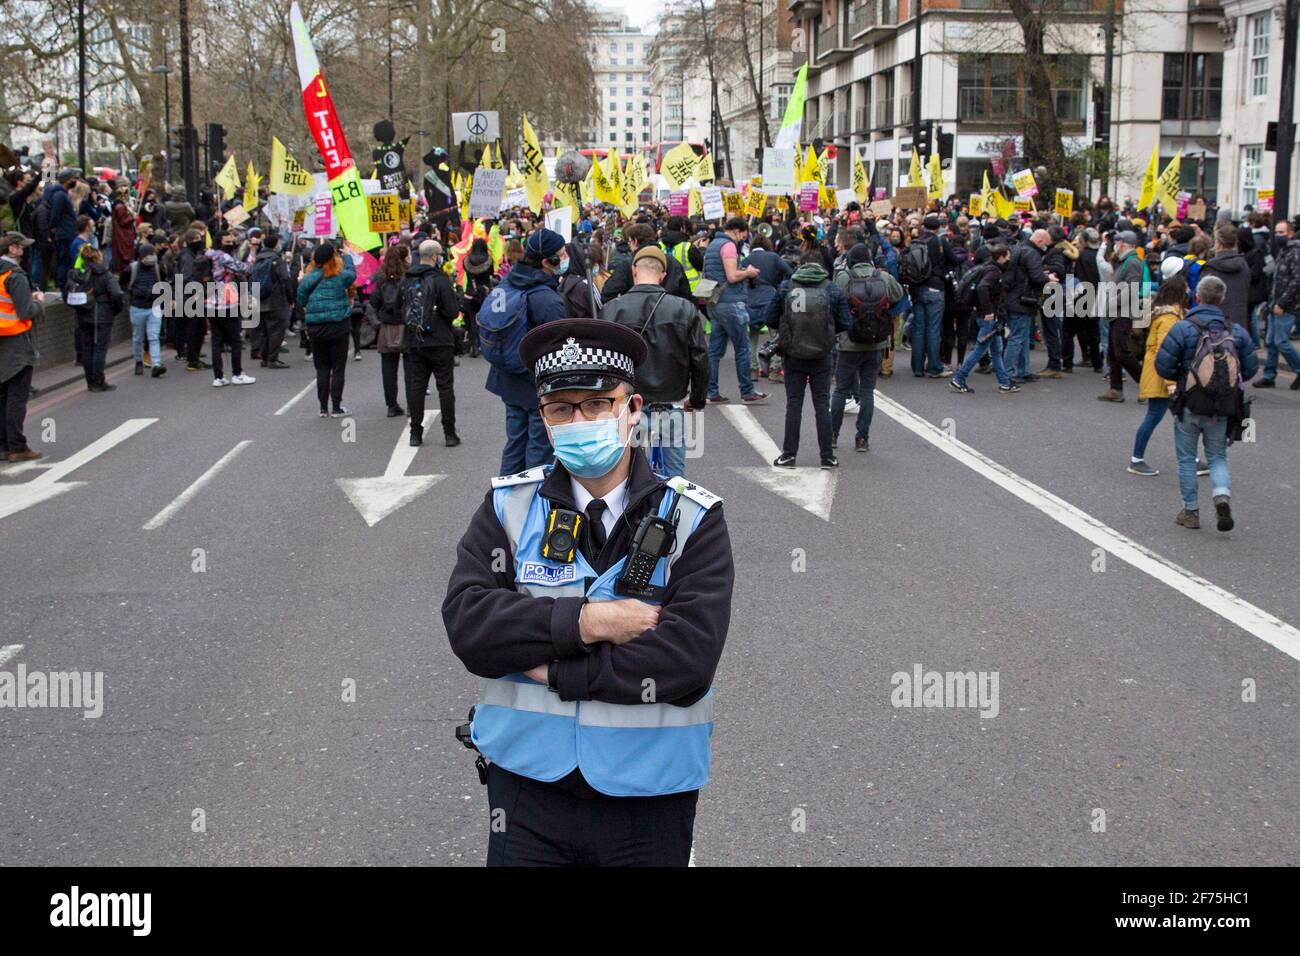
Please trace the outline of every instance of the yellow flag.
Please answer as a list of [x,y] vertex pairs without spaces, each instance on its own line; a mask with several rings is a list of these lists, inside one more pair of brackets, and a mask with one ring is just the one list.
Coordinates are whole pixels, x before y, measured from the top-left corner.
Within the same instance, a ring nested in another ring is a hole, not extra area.
[[812,146],[809,144],[799,178],[801,182],[811,182],[824,183],[819,162]]
[[699,164],[699,159],[691,148],[689,143],[682,142],[665,154],[661,162],[660,172],[667,180],[671,189],[678,190],[686,181],[694,176]]
[[908,186],[924,186],[925,184],[922,172],[922,168],[917,150],[913,146],[908,181]]
[[241,186],[235,158],[232,154],[223,166],[221,170],[214,178],[215,183],[219,186],[227,197],[233,197],[239,190]]
[[1145,211],[1157,197],[1156,192],[1158,173],[1158,142],[1153,150],[1145,173],[1143,177],[1138,208]]
[[492,148],[491,143],[485,143],[483,151],[478,166],[485,168],[494,168],[494,162],[492,154]]
[[540,212],[546,194],[550,189],[550,183],[546,171],[542,152],[535,133],[525,114],[523,124],[522,158],[524,162],[524,184],[530,208],[536,213]]
[[1015,207],[1013,202],[1005,197],[1001,190],[996,190],[992,193],[997,217],[1000,219],[1008,219],[1015,214]]
[[596,201],[607,203],[617,206],[622,204],[621,190],[618,181],[618,168],[617,157],[614,151],[610,149],[609,154],[613,167],[613,175],[608,168],[610,163],[603,164],[593,158],[592,171],[594,197]]
[[855,152],[853,162],[853,190],[855,197],[859,203],[866,203],[869,197],[870,181],[860,153]]
[[1176,197],[1180,186],[1181,151],[1179,151],[1161,173],[1156,186],[1157,197],[1165,208],[1166,213],[1171,216],[1175,215],[1177,201]]
[[702,215],[703,211],[702,198],[700,190],[693,188],[689,190],[689,202],[688,215],[693,216],[698,215]]
[[932,200],[942,198],[944,189],[943,174],[941,159],[939,153],[933,153],[929,161],[929,186],[927,197]]
[[312,188],[312,177],[287,151],[284,144],[273,136],[271,162],[268,184],[270,192],[291,195],[301,195],[309,193]]
[[635,167],[633,155],[629,154],[622,171],[621,190],[622,201],[620,207],[625,217],[630,217],[635,213],[638,206],[637,200],[639,188],[635,178]]
[[607,156],[608,167],[605,172],[612,192],[615,198],[611,201],[616,205],[621,205],[622,199],[622,174],[619,159],[619,151],[615,149],[609,149]]
[[635,156],[636,185],[639,193],[649,182],[649,177],[644,154],[638,151]]
[[716,177],[714,166],[711,154],[706,153],[699,158],[694,176],[701,183],[713,181]]
[[822,153],[818,156],[818,168],[820,176],[820,181],[824,183],[828,179],[830,159],[829,158],[829,149],[823,149]]
[[981,211],[993,215],[997,215],[993,193],[994,192],[990,184],[988,176],[988,169],[983,172],[981,196]]
[[580,211],[580,204],[579,185],[570,183],[557,182],[554,187],[554,197],[557,205],[567,205],[574,209],[575,217]]
[[256,173],[252,162],[250,161],[247,168],[243,200],[243,207],[250,212],[256,208],[259,203],[258,189],[260,182],[260,178]]

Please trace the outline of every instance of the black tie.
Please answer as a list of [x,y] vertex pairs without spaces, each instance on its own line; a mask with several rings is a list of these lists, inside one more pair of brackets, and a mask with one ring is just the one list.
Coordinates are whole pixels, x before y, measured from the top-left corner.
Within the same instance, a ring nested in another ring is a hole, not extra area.
[[607,537],[603,522],[603,516],[608,507],[604,499],[594,499],[586,506],[586,513],[589,524],[589,540],[592,546],[591,558],[594,560],[601,550],[606,542]]

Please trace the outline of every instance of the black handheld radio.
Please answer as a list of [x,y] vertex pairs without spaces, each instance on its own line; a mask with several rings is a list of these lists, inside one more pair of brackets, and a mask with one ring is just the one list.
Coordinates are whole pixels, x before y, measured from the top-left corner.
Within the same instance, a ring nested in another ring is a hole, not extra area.
[[621,574],[615,584],[616,593],[631,597],[646,598],[654,597],[659,589],[651,585],[651,578],[659,559],[672,553],[676,546],[676,529],[679,516],[676,510],[680,495],[674,489],[672,503],[667,512],[673,517],[671,521],[656,514],[648,515],[642,519],[633,537],[630,551]]

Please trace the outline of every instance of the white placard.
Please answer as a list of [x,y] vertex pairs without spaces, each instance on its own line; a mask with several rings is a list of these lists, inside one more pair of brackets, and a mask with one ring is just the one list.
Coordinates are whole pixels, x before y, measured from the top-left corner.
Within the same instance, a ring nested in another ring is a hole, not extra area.
[[771,195],[782,194],[792,192],[795,187],[794,175],[795,159],[795,150],[791,148],[781,148],[767,147],[763,153],[762,176],[764,191]]
[[506,170],[479,168],[474,172],[468,215],[470,219],[487,218],[496,218],[501,210],[506,178],[508,174]]
[[560,234],[567,243],[572,241],[573,208],[567,205],[546,213],[545,220],[546,227]]
[[703,218],[707,220],[720,219],[724,217],[725,213],[722,197],[722,191],[720,187],[709,186],[701,188],[700,193],[703,209]]
[[452,114],[453,130],[453,144],[459,144],[463,142],[482,143],[497,140],[500,136],[499,114],[495,111],[475,111],[471,112]]
[[512,207],[523,207],[528,205],[527,193],[524,188],[508,190],[503,197],[501,208],[502,210]]

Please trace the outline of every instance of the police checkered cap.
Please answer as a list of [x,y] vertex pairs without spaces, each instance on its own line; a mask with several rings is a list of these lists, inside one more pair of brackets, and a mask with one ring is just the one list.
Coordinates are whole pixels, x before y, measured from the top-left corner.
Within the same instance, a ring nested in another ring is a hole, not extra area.
[[568,388],[613,389],[618,381],[635,382],[635,368],[646,360],[646,342],[636,330],[608,320],[575,318],[546,322],[529,331],[520,346],[520,357],[525,367],[532,370],[541,393]]
[[550,375],[589,372],[600,374],[619,374],[631,381],[634,377],[634,363],[628,355],[606,348],[596,348],[580,346],[575,338],[569,337],[561,348],[539,356],[534,367],[535,377],[540,380]]

